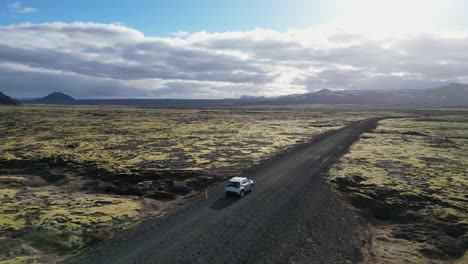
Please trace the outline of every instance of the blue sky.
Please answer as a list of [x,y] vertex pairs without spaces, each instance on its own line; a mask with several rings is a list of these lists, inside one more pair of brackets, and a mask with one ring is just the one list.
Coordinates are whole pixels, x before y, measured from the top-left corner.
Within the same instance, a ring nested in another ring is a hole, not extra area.
[[55,91],[64,92],[78,98],[231,98],[243,95],[273,96],[314,91],[321,89],[391,89],[432,87],[449,82],[468,82],[468,0],[324,0],[320,1],[300,0],[246,0],[228,1],[200,0],[144,1],[88,0],[26,0],[20,1],[0,0],[0,91],[15,97],[38,97]]
[[6,25],[24,22],[39,23],[60,21],[65,22],[83,21],[87,22],[110,23],[118,22],[139,30],[149,35],[165,35],[172,32],[181,31],[214,31],[247,30],[260,27],[282,30],[290,28],[303,28],[315,24],[328,22],[331,14],[331,6],[325,2],[301,0],[291,0],[287,1],[275,0],[249,0],[224,1],[208,0],[167,0],[161,1],[143,0],[139,1],[123,0],[119,1],[111,0],[82,0],[78,1],[48,0],[24,0],[20,2],[22,6],[34,8],[38,11],[25,14],[12,14],[7,6],[17,1],[2,1],[2,16],[0,16],[0,25]]
[[[333,23],[347,18],[355,20],[361,15],[353,9],[369,9],[369,2],[380,4],[381,0],[333,0],[321,1],[299,0],[239,0],[233,1],[199,0],[142,0],[138,1],[126,0],[86,0],[74,1],[52,0],[26,0],[20,1],[0,0],[0,25],[6,25],[27,22],[35,23],[56,22],[73,22],[78,21],[104,23],[120,23],[139,30],[148,35],[166,35],[172,32],[181,31],[195,32],[200,31],[216,32],[249,30],[258,27],[273,29],[280,31],[295,28],[304,28],[319,24]],[[433,26],[462,30],[468,28],[468,19],[465,15],[468,10],[468,1],[456,0],[407,0],[397,8],[406,9],[409,3],[423,3],[418,10],[410,10],[416,18],[419,12],[423,12],[432,6],[441,14],[437,16],[432,16]],[[35,12],[21,14],[13,12],[9,6],[18,1],[22,7],[34,8]],[[430,2],[447,3],[451,2],[449,10],[445,10]],[[399,20],[399,15],[395,14],[394,19]]]

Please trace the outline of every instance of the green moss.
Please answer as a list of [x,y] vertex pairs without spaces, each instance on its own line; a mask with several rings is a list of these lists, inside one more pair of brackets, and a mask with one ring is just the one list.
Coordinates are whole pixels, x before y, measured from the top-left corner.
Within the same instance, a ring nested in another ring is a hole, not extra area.
[[12,198],[16,195],[17,191],[16,189],[0,189],[0,199],[3,198]]
[[61,254],[69,252],[76,249],[81,245],[70,242],[70,238],[71,234],[66,232],[60,232],[44,229],[37,229],[28,233],[25,237],[25,239],[32,243],[33,246],[40,249],[50,250],[52,249],[57,252],[61,253]]
[[[225,171],[237,173],[299,143],[304,143],[325,132],[338,129],[348,124],[375,115],[367,112],[324,112],[314,109],[274,110],[264,109],[256,111],[238,110],[171,110],[116,107],[60,106],[22,106],[18,107],[0,107],[0,161],[46,161],[53,164],[78,166],[78,168],[90,166],[108,174],[131,175],[139,172],[180,170],[208,172],[217,175],[225,175]],[[136,225],[143,217],[141,202],[128,197],[91,194],[78,191],[70,192],[68,188],[73,189],[73,178],[63,189],[59,186],[11,187],[0,189],[0,233],[7,234],[14,229],[29,234],[25,237],[34,247],[64,253],[80,248],[93,240],[106,238],[116,231]],[[24,185],[33,180],[26,177],[0,177],[0,184]]]
[[61,163],[96,164],[100,168],[113,173],[127,173],[134,169],[139,169],[150,163],[160,163],[168,169],[183,169],[196,168],[205,170],[236,167],[241,170],[290,147],[300,142],[306,142],[324,132],[339,128],[349,123],[373,115],[369,113],[340,113],[297,110],[293,111],[272,111],[268,110],[250,111],[236,110],[230,111],[218,110],[206,111],[123,108],[24,106],[19,108],[0,108],[0,115],[9,117],[0,119],[0,133],[5,136],[0,145],[0,160],[31,160],[46,159],[52,162]]
[[[419,214],[428,219],[445,222],[462,227],[466,230],[468,226],[468,198],[466,194],[468,190],[468,160],[465,155],[468,151],[468,115],[442,115],[429,118],[411,118],[382,120],[373,132],[364,134],[359,141],[352,145],[349,152],[340,159],[340,163],[333,166],[328,173],[331,180],[341,177],[349,177],[354,174],[360,175],[365,179],[353,188],[347,188],[351,196],[360,195],[366,197],[373,197],[379,201],[397,203],[404,209],[419,210]],[[410,252],[410,248],[401,247],[402,252]],[[418,247],[422,244],[414,242]],[[378,194],[374,193],[378,189]]]
[[8,176],[1,175],[0,178],[0,183],[18,182],[25,182],[28,180],[25,177],[21,176],[16,176],[6,175]]
[[40,264],[43,262],[41,262],[35,258],[27,256],[20,256],[10,259],[4,260],[0,260],[0,264]]
[[[30,244],[34,248],[47,253],[55,253],[62,254],[71,252],[81,248],[90,242],[108,237],[118,230],[129,228],[139,223],[143,216],[141,212],[142,205],[139,200],[134,200],[129,198],[106,195],[90,194],[75,192],[70,193],[58,186],[45,186],[25,189],[12,189],[16,195],[1,198],[0,211],[0,232],[7,235],[14,230],[27,233],[22,238],[30,243],[21,246],[22,248]],[[38,255],[33,249],[26,252],[32,252],[31,256]],[[6,192],[5,188],[0,190]],[[5,239],[9,239],[8,235]]]

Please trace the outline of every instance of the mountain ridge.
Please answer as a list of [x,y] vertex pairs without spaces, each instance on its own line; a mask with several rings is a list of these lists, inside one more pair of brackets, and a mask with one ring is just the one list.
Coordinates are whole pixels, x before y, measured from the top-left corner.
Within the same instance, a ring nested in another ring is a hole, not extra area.
[[344,104],[370,106],[432,106],[445,107],[468,106],[468,84],[452,83],[447,85],[435,88],[419,89],[379,90],[342,90],[336,91],[324,89],[314,92],[271,97],[242,95],[240,98],[220,99],[76,99],[63,93],[56,92],[42,98],[22,102],[36,104],[55,104],[74,105],[78,104],[93,105],[116,105],[139,106],[168,107],[192,107],[215,106],[258,105],[283,105],[306,104]]
[[20,103],[20,102],[6,95],[0,91],[0,105],[19,105]]

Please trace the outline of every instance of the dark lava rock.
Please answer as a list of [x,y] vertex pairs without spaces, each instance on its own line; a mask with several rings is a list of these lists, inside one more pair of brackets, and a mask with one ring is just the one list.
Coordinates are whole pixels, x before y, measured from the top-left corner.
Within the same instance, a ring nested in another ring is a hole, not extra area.
[[144,192],[141,190],[137,188],[133,187],[128,187],[130,188],[123,188],[117,191],[119,193],[117,194],[126,195],[133,195],[140,196],[144,195]]
[[118,186],[111,184],[102,184],[101,186],[93,188],[93,190],[97,190],[108,194],[127,195],[131,195],[142,196],[145,194],[144,190],[139,189],[137,186]]
[[112,236],[112,232],[110,229],[103,227],[99,228],[91,229],[89,231],[85,232],[85,236],[89,239],[97,241],[101,241],[109,238]]
[[358,183],[366,180],[366,177],[365,179],[362,175],[356,174],[350,174],[352,175],[347,175],[352,178],[354,182],[358,182]]
[[447,257],[444,253],[443,251],[432,245],[428,244],[425,247],[419,250],[426,258],[433,259],[444,259]]
[[402,225],[399,230],[395,230],[394,235],[395,238],[405,239],[411,241],[423,242],[428,245],[419,251],[424,255],[429,258],[436,259],[443,259],[458,258],[462,256],[467,248],[461,239],[456,239],[448,235],[444,232],[438,229],[438,227],[432,223],[423,223],[425,224]]
[[364,194],[360,193],[354,193],[350,196],[351,202],[355,207],[362,208],[366,208],[370,207],[375,200],[372,198]]
[[398,201],[394,201],[390,202],[386,201],[378,201],[374,200],[370,206],[370,208],[372,212],[377,220],[386,221],[392,220],[393,219],[403,211],[406,209],[405,206]]
[[413,224],[411,225],[401,226],[399,229],[394,231],[393,236],[396,238],[419,242],[426,242],[434,231],[429,230],[425,227],[420,225],[421,224]]
[[187,186],[195,190],[201,190],[205,188],[216,181],[217,180],[213,177],[209,176],[201,176],[197,178],[192,180],[187,180]]
[[464,235],[458,238],[459,241],[465,249],[465,250],[468,249],[468,235]]
[[392,178],[399,179],[412,182],[414,179],[414,177],[409,175],[397,172],[391,172],[387,174],[389,175],[387,176],[390,176]]
[[174,185],[175,181],[171,179],[168,179],[164,180],[164,182],[165,184],[170,186],[173,185]]
[[360,208],[369,209],[374,216],[377,220],[386,221],[395,219],[405,211],[407,210],[409,205],[404,202],[398,194],[391,190],[383,188],[373,188],[372,192],[366,192],[365,189],[360,192],[353,192],[357,189],[353,189],[349,196],[352,204],[356,207]]
[[167,168],[167,166],[161,163],[149,162],[140,162],[142,163],[137,163],[136,166],[142,169],[163,169]]
[[[341,191],[345,191],[345,192],[349,191],[349,187],[357,187],[359,186],[359,182],[364,180],[365,179],[361,176],[357,175],[352,175],[354,176],[349,177],[350,176],[338,177],[332,180],[338,185],[338,186]],[[357,179],[356,181],[354,177],[358,178]]]
[[420,222],[423,218],[419,213],[415,211],[410,210],[408,211],[407,211],[402,214],[397,215],[395,218],[396,221],[406,223],[416,222]]
[[461,226],[455,223],[445,222],[439,221],[435,223],[435,225],[438,229],[442,230],[448,235],[454,238],[458,238],[466,234],[466,228],[464,228]]
[[383,168],[395,168],[393,169],[407,168],[411,167],[411,164],[406,163],[398,161],[382,160],[381,160],[377,162],[377,166]]
[[433,243],[436,247],[440,249],[444,252],[449,256],[454,258],[458,258],[462,256],[464,254],[465,250],[465,249],[462,245],[458,240],[446,235],[441,235],[429,243]]
[[74,149],[78,147],[79,147],[80,143],[78,142],[74,142],[76,143],[70,143],[65,145],[65,147],[70,149]]
[[167,201],[168,200],[172,200],[176,198],[176,195],[172,193],[161,191],[154,191],[144,196],[146,197],[158,200],[163,200]]
[[21,245],[25,242],[20,239],[0,239],[0,254],[4,256],[6,256],[12,251],[13,251],[21,246]]
[[55,174],[49,173],[51,174],[46,174],[42,175],[42,177],[46,182],[51,183],[56,183],[60,181],[66,180],[68,178],[65,175],[61,174]]
[[445,148],[458,148],[457,144],[448,138],[444,137],[445,138],[432,138],[430,141],[434,147]]
[[351,178],[345,177],[338,177],[332,180],[332,181],[337,184],[340,189],[343,190],[347,188],[345,187],[352,186],[356,186],[356,184]]
[[154,181],[142,181],[137,184],[137,188],[141,190],[149,190],[155,187],[155,185]]
[[182,183],[175,183],[171,185],[169,189],[170,189],[171,192],[178,194],[186,194],[190,192],[191,190],[188,186]]
[[424,161],[429,164],[436,164],[447,163],[450,161],[447,159],[442,158],[426,157],[419,157],[419,159]]
[[407,135],[422,136],[426,136],[428,135],[420,132],[414,131],[407,131],[402,133],[403,135]]

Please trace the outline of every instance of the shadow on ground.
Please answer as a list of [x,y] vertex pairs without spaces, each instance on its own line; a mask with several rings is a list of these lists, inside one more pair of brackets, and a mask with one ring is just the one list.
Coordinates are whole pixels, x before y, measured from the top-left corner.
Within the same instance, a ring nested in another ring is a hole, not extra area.
[[219,210],[225,209],[226,208],[237,202],[240,198],[235,196],[225,196],[218,199],[210,205],[210,209]]

